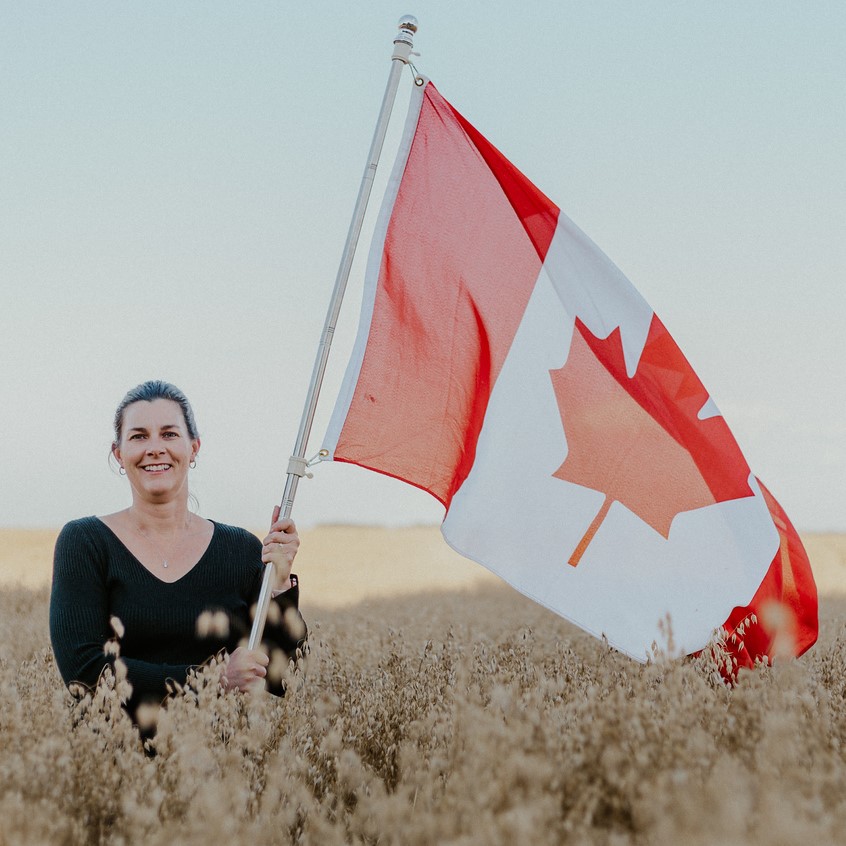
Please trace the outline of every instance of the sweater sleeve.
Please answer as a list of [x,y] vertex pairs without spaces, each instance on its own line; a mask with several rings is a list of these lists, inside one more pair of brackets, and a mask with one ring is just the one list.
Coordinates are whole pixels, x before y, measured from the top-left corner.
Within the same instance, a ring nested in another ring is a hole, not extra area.
[[[289,658],[293,658],[298,648],[302,649],[305,645],[307,636],[306,624],[299,611],[299,586],[296,574],[291,574],[292,588],[272,599],[269,611],[263,634],[262,644],[268,654],[275,650],[282,650]],[[250,606],[256,605],[260,594],[266,565],[261,562],[261,543],[256,536],[241,529],[241,544],[248,578],[245,582],[246,598]],[[248,625],[253,624],[250,618]]]
[[[73,521],[64,527],[56,542],[50,605],[50,636],[58,668],[66,684],[79,683],[94,688],[105,666],[114,666],[114,657],[104,651],[105,644],[112,636],[107,586],[108,553],[81,521]],[[190,665],[160,664],[124,657],[133,691],[133,702],[149,696],[164,698],[168,678],[184,683]]]
[[[289,659],[294,658],[298,649],[305,651],[307,636],[307,628],[298,607],[299,597],[299,585],[297,575],[291,574],[292,587],[287,591],[271,599],[271,605],[275,605],[279,613],[273,613],[274,609],[270,608],[263,635],[263,646],[269,654],[276,650],[281,650]],[[282,680],[270,677],[267,681],[268,692],[277,696],[285,696],[285,685]]]
[[299,609],[299,587],[298,576],[291,574],[292,587],[283,593],[278,595],[271,600],[278,608],[280,613],[269,615],[264,634],[264,640],[274,648],[280,649],[290,658],[294,657],[297,649],[304,649],[307,637],[307,627]]
[[[307,627],[299,611],[299,585],[297,575],[291,574],[292,587],[288,590],[272,599],[271,604],[277,607],[279,614],[270,609],[263,633],[263,643],[269,652],[275,649],[280,649],[290,658],[294,657],[297,649],[304,647],[307,637]],[[254,571],[249,590],[251,603],[257,602],[261,590],[264,573],[264,564],[259,563]],[[251,543],[255,544],[256,557],[260,559],[261,544],[250,535]]]

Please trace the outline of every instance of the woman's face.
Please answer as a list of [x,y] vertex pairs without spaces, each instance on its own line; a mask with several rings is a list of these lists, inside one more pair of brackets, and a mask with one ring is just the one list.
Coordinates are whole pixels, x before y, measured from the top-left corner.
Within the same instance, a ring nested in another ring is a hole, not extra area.
[[190,462],[197,454],[200,444],[199,439],[190,439],[180,405],[171,400],[158,399],[151,401],[138,401],[127,406],[124,413],[120,444],[114,450],[115,456],[125,470],[127,477],[135,492],[153,500],[166,500],[187,489],[187,476]]

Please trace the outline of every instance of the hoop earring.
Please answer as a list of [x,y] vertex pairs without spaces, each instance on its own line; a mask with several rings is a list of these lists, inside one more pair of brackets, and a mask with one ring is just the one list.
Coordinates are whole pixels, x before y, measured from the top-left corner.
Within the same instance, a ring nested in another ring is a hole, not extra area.
[[192,459],[189,463],[189,467],[192,469],[195,469],[197,465],[196,459]]
[[126,474],[126,471],[124,467],[122,465],[119,469],[119,474],[123,476],[127,475]]

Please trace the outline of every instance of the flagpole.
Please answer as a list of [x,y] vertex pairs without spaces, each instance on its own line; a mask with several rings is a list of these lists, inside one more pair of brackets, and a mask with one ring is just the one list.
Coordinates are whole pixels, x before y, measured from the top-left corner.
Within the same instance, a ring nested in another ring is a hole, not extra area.
[[[391,69],[382,102],[345,245],[343,251],[321,338],[293,453],[289,460],[286,482],[280,507],[280,517],[287,518],[291,514],[300,477],[306,475],[307,463],[305,457],[319,394],[338,317],[356,249],[403,67],[408,64],[418,23],[415,17],[406,14],[398,22],[399,32],[394,40]],[[267,617],[276,567],[271,563],[266,566],[248,645],[248,649],[256,649],[260,645]]]

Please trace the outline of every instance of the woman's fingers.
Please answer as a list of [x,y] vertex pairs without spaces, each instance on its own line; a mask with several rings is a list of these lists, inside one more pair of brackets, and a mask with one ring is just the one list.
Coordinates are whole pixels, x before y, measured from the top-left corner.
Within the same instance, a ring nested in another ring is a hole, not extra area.
[[270,658],[259,650],[249,650],[243,647],[238,647],[229,657],[222,681],[227,689],[248,690],[266,677]]
[[284,548],[287,550],[295,552],[298,548],[300,543],[298,536],[294,535],[293,536],[280,533],[271,533],[264,538],[263,542],[263,546],[268,547]]
[[300,540],[294,522],[290,517],[279,519],[280,510],[279,506],[275,506],[272,515],[272,524],[269,532],[263,541],[261,557],[262,562],[266,564],[272,563],[276,566],[275,579],[275,591],[287,591],[291,587],[290,576],[292,566],[300,544]]
[[270,528],[267,538],[282,537],[293,539],[299,539],[294,521],[290,518],[274,521]]
[[297,545],[286,543],[275,542],[266,543],[262,548],[262,561],[265,563],[273,562],[279,566],[286,566],[292,564],[297,551]]
[[[277,514],[277,519],[273,519],[269,532],[279,532],[288,533],[296,535],[296,527],[294,521],[289,517],[279,519]],[[275,514],[278,510],[278,507],[274,509]]]
[[[270,531],[263,541],[262,556],[262,562],[267,563],[272,561],[278,565],[291,564],[297,552],[300,542],[294,522],[289,517],[282,520],[274,520]],[[274,515],[278,517],[278,506],[274,510]]]

